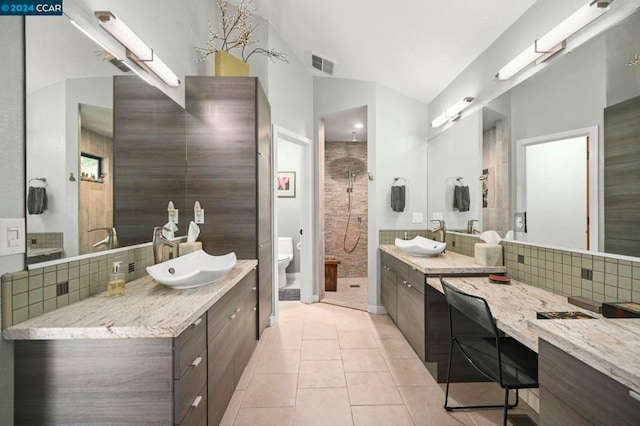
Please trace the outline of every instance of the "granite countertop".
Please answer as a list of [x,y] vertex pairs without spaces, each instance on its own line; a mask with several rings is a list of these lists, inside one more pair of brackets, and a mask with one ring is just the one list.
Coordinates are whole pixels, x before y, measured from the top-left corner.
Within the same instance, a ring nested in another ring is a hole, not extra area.
[[451,251],[432,257],[418,257],[409,255],[403,250],[394,245],[380,245],[380,250],[392,256],[427,275],[453,275],[476,274],[506,273],[506,268],[503,266],[482,266],[474,263],[474,258]]
[[[537,352],[538,348],[538,338],[542,338],[586,364],[630,388],[640,392],[640,365],[637,360],[640,349],[640,320],[632,319],[607,319],[598,314],[568,303],[566,297],[514,280],[508,285],[491,283],[486,277],[450,277],[445,280],[462,291],[485,298],[489,304],[498,326],[504,332]],[[596,319],[536,319],[537,312],[549,311],[575,311],[584,313]],[[429,278],[426,283],[442,292],[442,286],[437,278]]]
[[233,269],[216,283],[196,288],[183,290],[174,290],[156,283],[149,275],[126,283],[126,296],[110,297],[103,293],[15,325],[3,330],[3,338],[12,340],[98,339],[113,338],[175,338],[198,318],[257,266],[257,260],[239,260]]

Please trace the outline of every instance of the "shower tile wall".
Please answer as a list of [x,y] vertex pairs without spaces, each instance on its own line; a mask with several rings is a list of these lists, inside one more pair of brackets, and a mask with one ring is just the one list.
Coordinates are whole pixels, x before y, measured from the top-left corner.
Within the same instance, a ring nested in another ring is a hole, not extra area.
[[[367,276],[367,267],[368,191],[367,142],[336,142],[326,141],[325,146],[325,185],[324,189],[325,203],[325,257],[339,260],[338,273],[338,278],[355,278]],[[354,171],[356,175],[352,196],[352,212],[350,228],[347,236],[346,245],[349,250],[354,246],[360,228],[360,239],[354,251],[348,255],[343,248],[344,238],[348,215],[348,170]],[[358,217],[362,217],[362,223],[358,223]]]
[[508,127],[506,120],[498,120],[493,127],[483,132],[483,175],[487,178],[483,181],[482,218],[482,230],[494,229],[502,236],[508,231],[510,226],[509,203],[509,143]]

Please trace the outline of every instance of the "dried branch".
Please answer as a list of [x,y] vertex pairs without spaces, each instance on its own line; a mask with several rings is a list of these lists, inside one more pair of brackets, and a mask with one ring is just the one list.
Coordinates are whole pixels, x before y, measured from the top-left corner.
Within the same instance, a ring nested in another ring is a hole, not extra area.
[[633,57],[635,58],[630,62],[625,65],[629,66],[640,66],[640,54],[637,54]]
[[202,62],[209,56],[219,51],[229,52],[234,49],[240,49],[243,61],[247,62],[250,56],[256,53],[266,56],[270,59],[276,59],[284,62],[288,62],[286,55],[273,49],[255,48],[249,52],[245,53],[247,47],[257,42],[259,40],[252,40],[253,34],[259,24],[250,21],[255,10],[251,6],[253,0],[238,0],[235,12],[229,15],[229,4],[228,0],[216,0],[217,7],[220,11],[221,18],[220,20],[221,34],[212,28],[210,21],[209,24],[209,38],[205,47],[196,47],[196,49],[201,55],[197,62]]

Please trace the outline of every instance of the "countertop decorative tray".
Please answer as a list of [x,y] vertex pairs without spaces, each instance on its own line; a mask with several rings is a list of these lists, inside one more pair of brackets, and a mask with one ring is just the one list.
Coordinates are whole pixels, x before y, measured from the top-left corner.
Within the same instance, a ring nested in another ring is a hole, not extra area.
[[561,311],[559,312],[537,312],[537,319],[594,319],[596,318],[582,312],[576,311]]

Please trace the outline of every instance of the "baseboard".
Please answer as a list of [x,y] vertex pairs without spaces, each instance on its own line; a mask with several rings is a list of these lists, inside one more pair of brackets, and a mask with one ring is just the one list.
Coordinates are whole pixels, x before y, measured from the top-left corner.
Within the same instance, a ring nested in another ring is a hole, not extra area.
[[367,310],[368,312],[372,314],[383,315],[388,313],[384,307],[385,306],[379,305],[368,305]]

